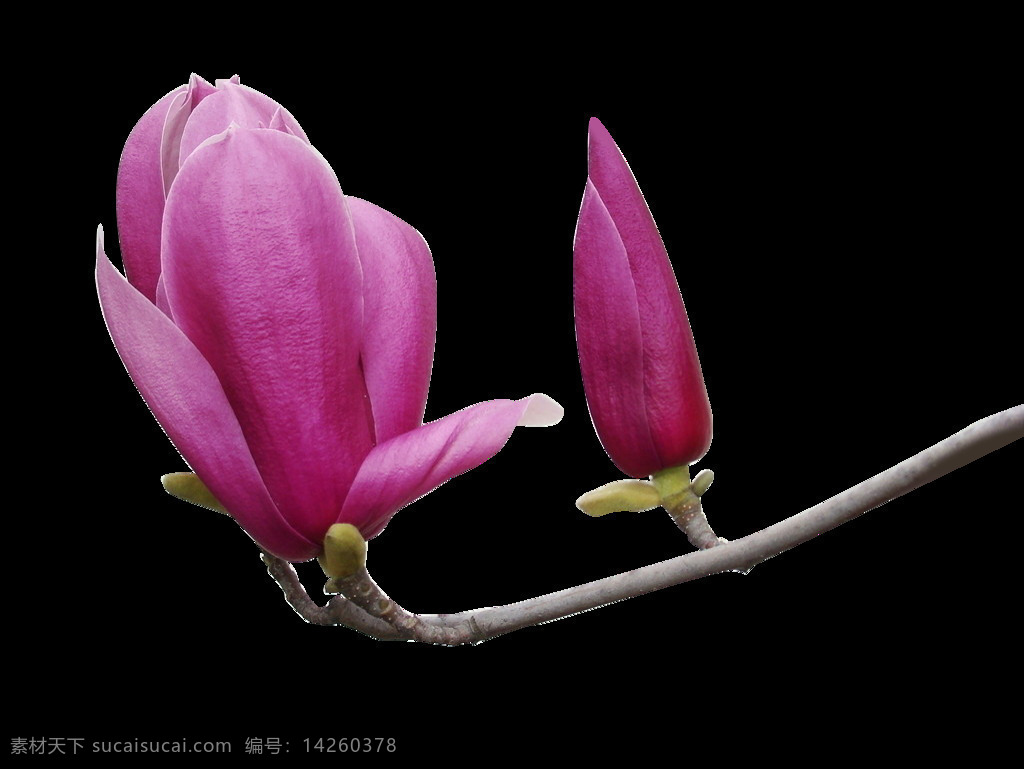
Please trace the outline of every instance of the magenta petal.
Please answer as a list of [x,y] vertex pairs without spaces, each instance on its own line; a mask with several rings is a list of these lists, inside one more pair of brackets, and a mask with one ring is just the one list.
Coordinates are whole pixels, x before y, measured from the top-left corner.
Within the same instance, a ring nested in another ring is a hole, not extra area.
[[394,512],[435,489],[446,481],[475,467],[497,454],[507,441],[516,426],[549,426],[558,422],[562,415],[562,408],[546,395],[536,394],[519,400],[496,400],[477,404],[398,436],[375,447],[366,458],[353,484],[338,521],[354,524],[368,540],[380,533]]
[[165,195],[170,188],[180,165],[179,157],[182,134],[193,111],[203,99],[216,92],[216,88],[201,77],[193,73],[185,90],[177,94],[169,106],[164,123],[160,149],[163,186]]
[[436,278],[429,248],[420,233],[403,221],[378,206],[360,199],[346,197],[352,215],[363,273],[364,329],[362,360],[367,389],[373,408],[377,444],[421,425],[427,396],[432,365],[436,324]]
[[160,310],[129,284],[104,255],[100,239],[97,256],[97,285],[105,321],[125,366],[150,409],[184,459],[243,528],[260,545],[277,556],[292,561],[304,561],[316,556],[321,545],[302,536],[284,521],[270,497],[254,463],[239,426],[216,375],[199,352]]
[[118,171],[116,191],[116,202],[119,242],[126,273],[131,283],[151,301],[155,300],[157,282],[160,271],[160,236],[164,199],[160,153],[165,120],[169,108],[174,100],[186,92],[188,87],[183,85],[173,90],[162,98],[147,111],[132,130],[123,150]]
[[[613,222],[628,258],[642,338],[644,399],[650,436],[660,460],[659,466],[648,467],[645,459],[640,455],[628,471],[609,450],[621,470],[638,477],[669,466],[695,462],[708,450],[712,435],[712,416],[691,329],[676,279],[662,240],[646,202],[627,163],[606,129],[596,118],[590,121],[589,178]],[[596,253],[589,258],[600,261],[602,254]]]
[[298,137],[308,143],[308,137],[294,117],[277,102],[254,89],[229,81],[219,80],[217,91],[206,98],[193,110],[182,135],[180,146],[180,160],[181,164],[203,142],[227,129],[232,123],[244,128],[270,128],[272,124],[277,128]]
[[373,443],[369,406],[359,365],[362,336],[362,284],[354,233],[341,190],[331,168],[311,146],[284,132],[233,127],[191,154],[182,166],[169,195],[164,218],[163,278],[172,317],[217,373],[268,490],[284,516],[306,537],[318,542],[336,518],[354,476]]
[[634,477],[643,477],[660,468],[660,460],[649,431],[643,372],[643,340],[636,292],[625,248],[599,193],[588,179],[579,218],[574,245],[574,301],[577,344],[585,393],[596,432],[609,456],[623,472]]
[[157,283],[155,303],[160,310],[170,318],[171,314],[167,298],[163,277],[162,274]]

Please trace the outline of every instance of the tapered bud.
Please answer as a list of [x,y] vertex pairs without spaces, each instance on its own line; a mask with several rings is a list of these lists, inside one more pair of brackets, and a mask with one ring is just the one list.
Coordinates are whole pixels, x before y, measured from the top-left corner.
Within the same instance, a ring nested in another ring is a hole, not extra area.
[[712,414],[687,314],[664,244],[642,194],[622,154],[603,125],[595,118],[590,121],[589,174],[574,241],[574,297],[577,343],[584,387],[594,427],[609,457],[626,474],[638,479],[672,467],[694,463],[706,453],[712,440]]

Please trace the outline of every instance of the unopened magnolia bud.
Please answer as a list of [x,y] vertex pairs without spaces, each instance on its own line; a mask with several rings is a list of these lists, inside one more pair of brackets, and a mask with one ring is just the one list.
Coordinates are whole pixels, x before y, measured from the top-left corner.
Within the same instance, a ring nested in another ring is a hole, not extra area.
[[589,516],[596,517],[619,511],[640,512],[656,508],[660,505],[660,496],[654,486],[648,481],[633,479],[623,479],[606,484],[583,495],[576,502],[577,507]]
[[161,476],[161,482],[166,491],[173,496],[196,505],[222,513],[229,514],[195,473],[189,472],[177,472]]
[[692,464],[703,457],[712,443],[712,413],[680,287],[654,219],[629,165],[603,123],[591,118],[588,145],[588,175],[573,243],[573,286],[575,327],[582,379],[592,421],[605,452],[625,475],[640,479],[669,467]]
[[357,527],[347,523],[336,523],[329,528],[324,540],[324,554],[320,561],[321,565],[329,576],[333,578],[343,578],[353,574],[366,565],[367,545]]

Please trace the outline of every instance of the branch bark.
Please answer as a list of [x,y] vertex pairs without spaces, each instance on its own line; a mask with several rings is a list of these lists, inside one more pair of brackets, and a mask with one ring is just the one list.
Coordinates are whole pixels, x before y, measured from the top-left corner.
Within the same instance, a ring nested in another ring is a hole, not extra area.
[[787,519],[745,537],[645,567],[520,602],[448,615],[419,615],[414,627],[399,628],[378,617],[373,617],[342,596],[334,597],[326,607],[317,606],[305,593],[291,565],[264,553],[269,572],[281,586],[290,605],[310,623],[348,626],[380,640],[412,640],[449,645],[480,642],[522,628],[566,617],[605,605],[714,574],[731,571],[749,572],[754,566],[918,488],[1024,437],[1024,404],[984,418],[903,462],[837,495]]

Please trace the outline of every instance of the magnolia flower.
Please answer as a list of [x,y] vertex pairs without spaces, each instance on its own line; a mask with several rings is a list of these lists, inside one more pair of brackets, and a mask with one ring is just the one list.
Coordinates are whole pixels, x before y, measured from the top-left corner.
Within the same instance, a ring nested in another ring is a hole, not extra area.
[[574,246],[574,299],[577,342],[585,391],[594,427],[609,457],[626,475],[639,478],[695,462],[707,452],[712,438],[712,414],[685,308],[664,244],[642,194],[622,154],[604,126],[594,117],[589,129],[589,173],[578,222]]
[[123,362],[157,420],[203,484],[261,547],[291,562],[321,555],[325,533],[335,523],[352,523],[367,540],[379,534],[396,510],[498,453],[516,426],[547,426],[559,422],[563,409],[545,395],[480,403],[428,424],[422,422],[432,363],[436,315],[436,286],[430,250],[416,229],[372,203],[343,195],[336,176],[289,114],[267,97],[232,80],[210,84],[194,76],[189,84],[167,94],[143,116],[126,143],[118,178],[118,224],[127,281],[105,257],[101,230],[97,250],[97,284],[105,321]]

